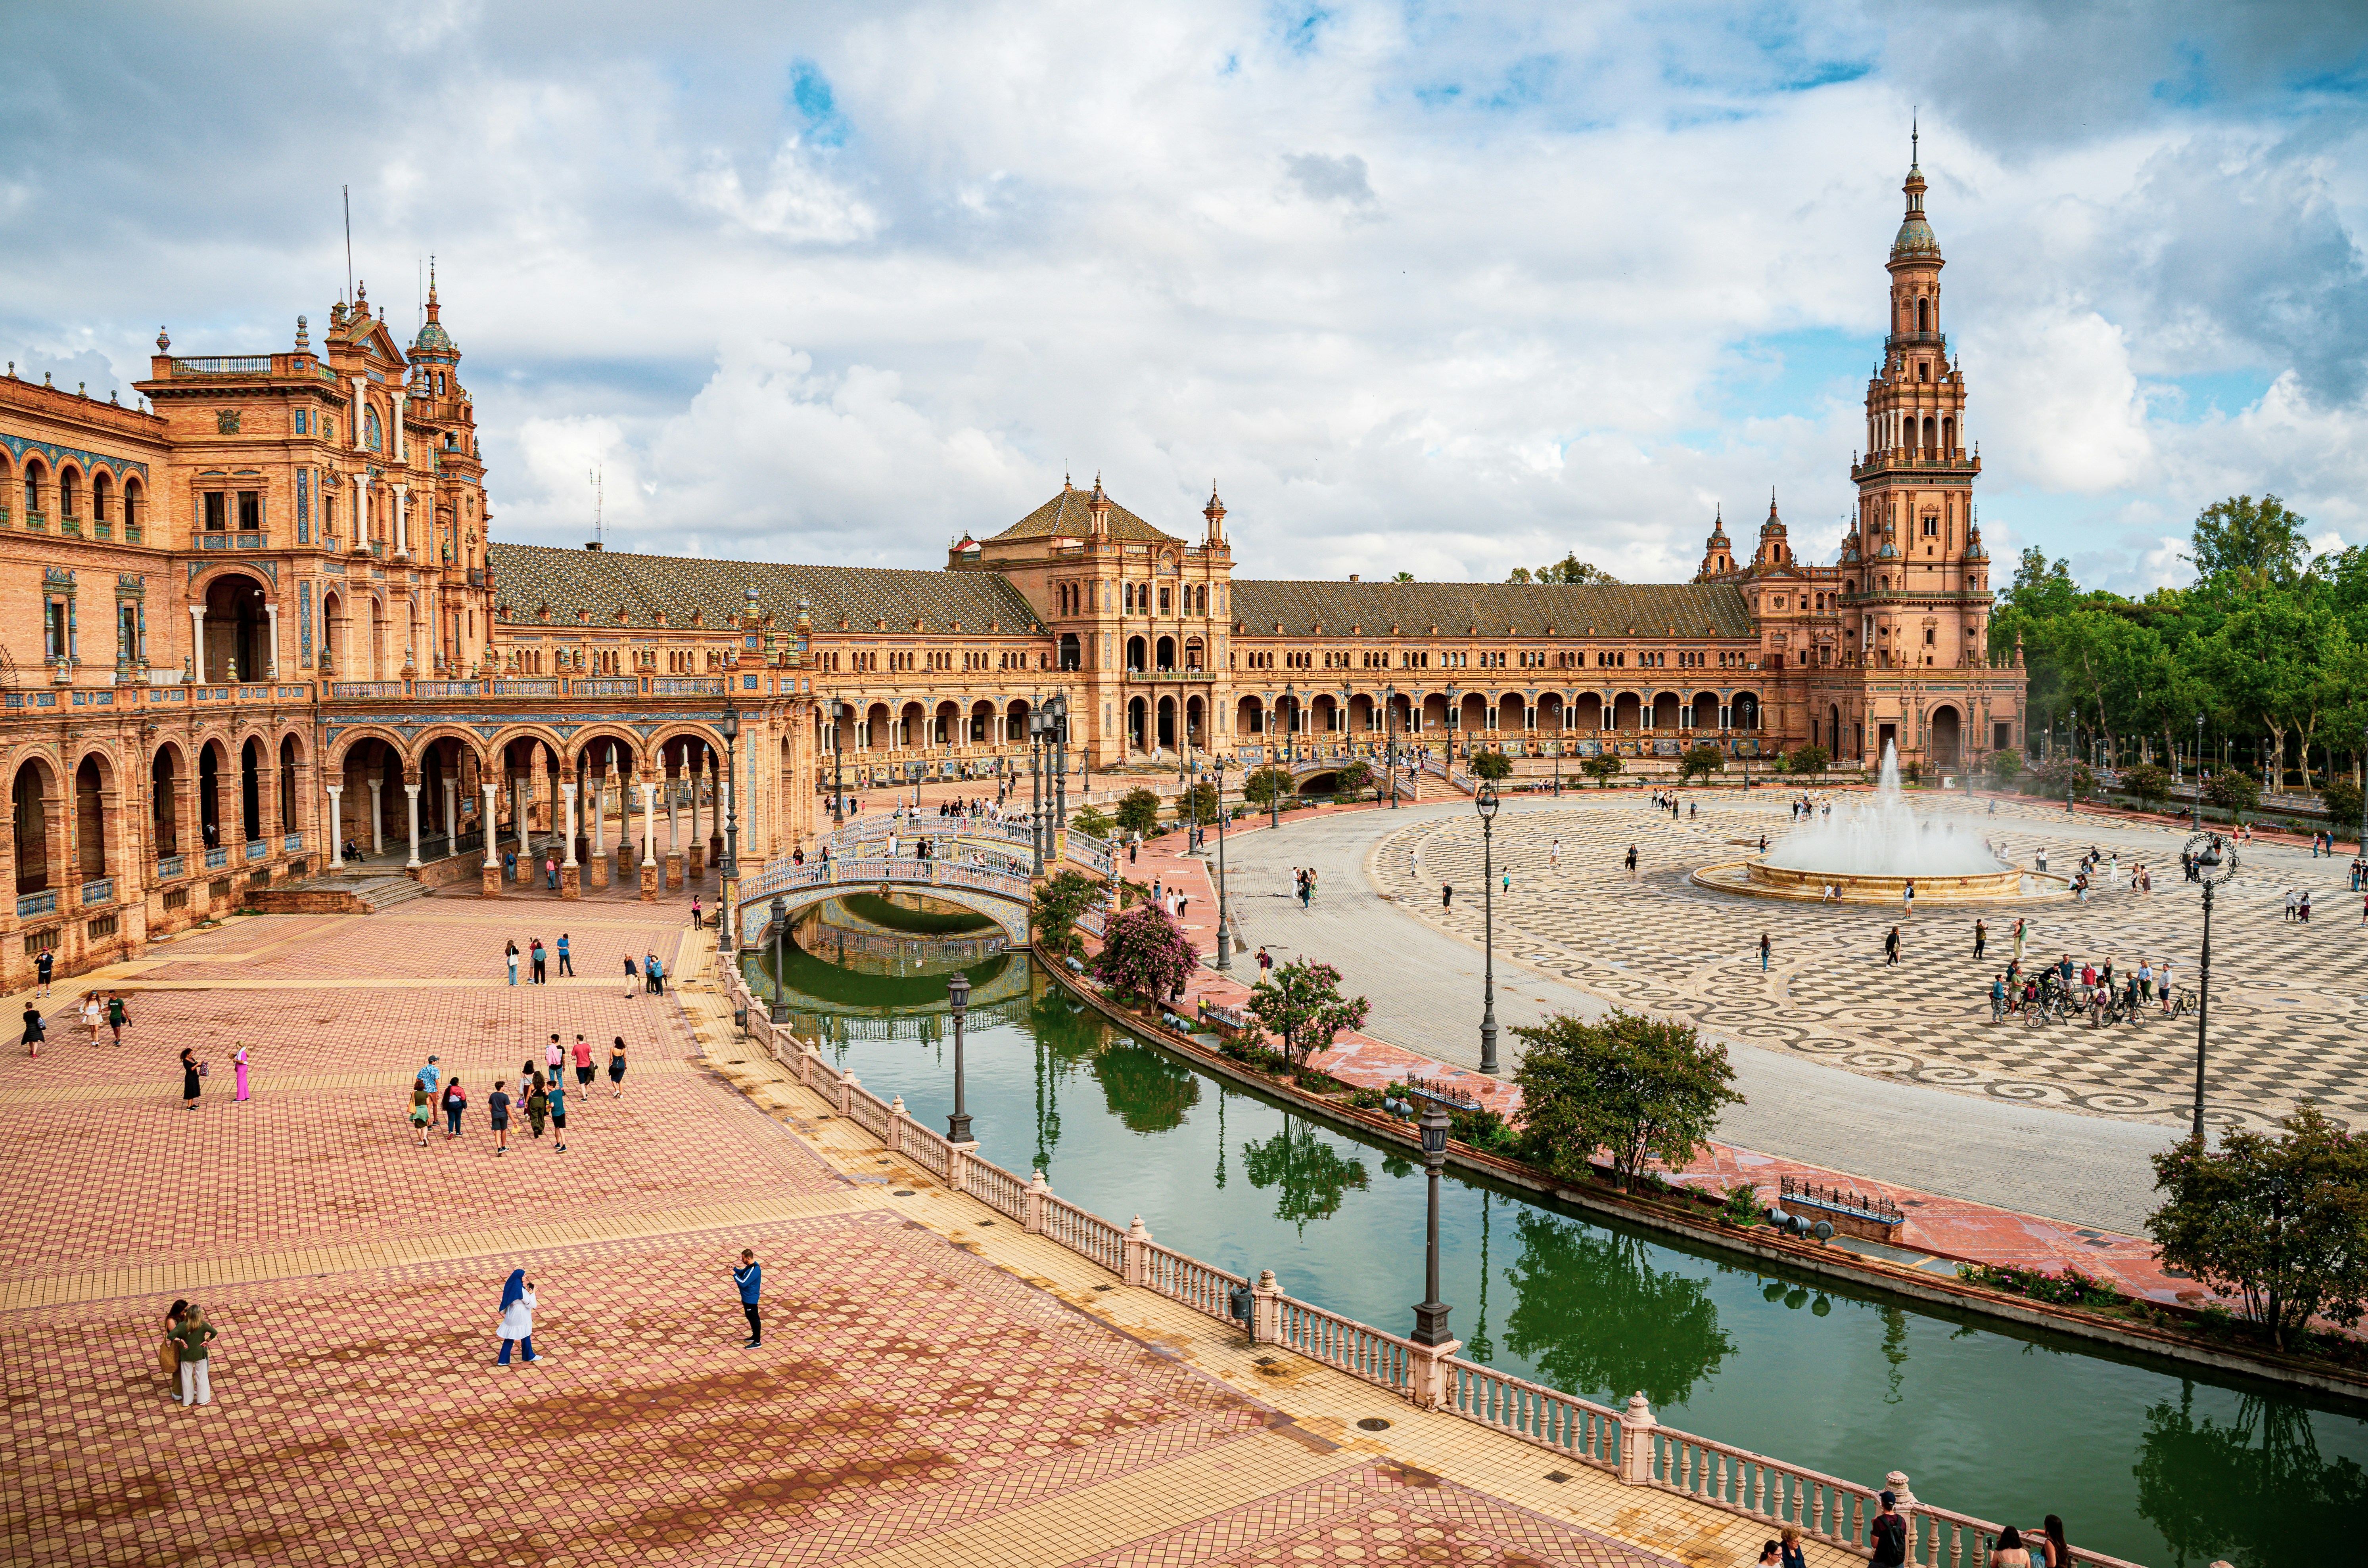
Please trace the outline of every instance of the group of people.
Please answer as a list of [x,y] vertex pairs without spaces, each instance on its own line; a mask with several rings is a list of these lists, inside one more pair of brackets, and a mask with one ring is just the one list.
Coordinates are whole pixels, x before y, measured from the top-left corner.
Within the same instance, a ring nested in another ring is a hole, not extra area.
[[2091,1027],[2101,1025],[2107,1007],[2117,1006],[2134,1020],[2141,1007],[2158,1004],[2160,1011],[2169,1016],[2177,1006],[2173,962],[2167,958],[2158,965],[2142,956],[2135,968],[2117,976],[2115,960],[2108,955],[2100,965],[2087,961],[2077,966],[2068,953],[2062,953],[2058,960],[2026,974],[2018,956],[1995,976],[1990,990],[1993,1021],[2002,1020],[2009,1012],[2059,1000],[2067,1010],[2089,1012]]
[[[132,1021],[121,993],[110,991],[103,1003],[96,991],[86,994],[78,1011],[90,1044],[97,1045],[102,1028],[110,1031],[111,1043],[121,1045],[123,1029]],[[46,1039],[46,1024],[36,999],[28,999],[23,1010],[21,1040],[30,1056],[39,1057],[40,1045]],[[51,953],[42,952],[37,965],[40,976],[36,997],[47,997],[53,964]]]
[[[547,984],[551,977],[548,966],[551,956],[555,953],[559,976],[574,977],[570,934],[564,932],[559,935],[552,949],[547,952],[540,937],[532,938],[523,957],[530,984]],[[647,950],[639,962],[629,953],[623,957],[624,994],[628,998],[638,994],[664,994],[667,972],[655,950]],[[505,959],[509,984],[518,984],[522,956],[515,940],[506,942]],[[692,925],[700,925],[701,910],[695,896],[692,902]]]
[[[2050,1513],[2038,1528],[2026,1533],[2011,1524],[2003,1528],[1987,1558],[1965,1568],[2074,1568],[2062,1518]],[[1868,1546],[1873,1568],[1904,1568],[1908,1560],[1910,1533],[1907,1519],[1897,1510],[1897,1495],[1885,1489],[1879,1494],[1879,1510],[1868,1522]],[[1802,1529],[1787,1525],[1778,1538],[1766,1540],[1759,1559],[1759,1568],[1807,1568]]]
[[1305,908],[1311,908],[1317,891],[1318,874],[1314,867],[1300,868],[1295,867],[1292,869],[1292,896]]
[[[513,1113],[526,1117],[533,1139],[541,1140],[547,1121],[554,1134],[554,1153],[566,1152],[569,1108],[565,1072],[572,1059],[578,1095],[589,1095],[595,1077],[594,1049],[579,1032],[571,1048],[563,1047],[559,1034],[551,1034],[540,1063],[531,1055],[523,1062],[514,1094],[508,1078],[495,1079],[485,1101],[496,1156],[506,1153]],[[408,1119],[420,1147],[427,1145],[436,1114],[441,1113],[448,1141],[461,1137],[469,1096],[457,1074],[446,1078],[438,1055],[430,1054],[411,1086]],[[628,1062],[628,1046],[622,1036],[613,1038],[606,1067],[613,1098],[620,1096]]]

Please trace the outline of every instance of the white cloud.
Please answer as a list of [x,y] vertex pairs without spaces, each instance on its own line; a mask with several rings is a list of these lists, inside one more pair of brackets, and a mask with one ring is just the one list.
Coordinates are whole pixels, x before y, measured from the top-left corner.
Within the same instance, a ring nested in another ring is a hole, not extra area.
[[2121,329],[2091,311],[2042,309],[1998,324],[1999,330],[1966,358],[1968,378],[1980,389],[1974,428],[1987,433],[1981,444],[1986,465],[1995,460],[2023,482],[2049,490],[2092,494],[2123,488],[2134,482],[2153,453],[2144,409]]

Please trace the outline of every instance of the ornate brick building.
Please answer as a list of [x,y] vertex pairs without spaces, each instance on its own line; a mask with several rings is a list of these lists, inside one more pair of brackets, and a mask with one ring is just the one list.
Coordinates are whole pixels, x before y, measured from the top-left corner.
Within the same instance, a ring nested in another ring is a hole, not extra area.
[[2021,741],[2022,671],[1987,653],[1987,562],[1974,518],[1964,382],[1939,325],[1941,257],[1911,166],[1906,217],[1891,252],[1890,333],[1867,395],[1869,453],[1852,466],[1860,511],[1836,562],[1799,562],[1773,503],[1748,557],[1715,521],[1692,582],[1645,586],[1236,580],[1223,503],[1212,493],[1190,540],[1074,483],[994,537],[957,542],[940,571],[902,571],[696,560],[513,545],[495,540],[472,403],[435,292],[407,349],[359,290],[314,347],[302,317],[288,349],[231,358],[176,358],[161,332],[140,410],[15,378],[0,382],[0,770],[11,787],[10,905],[0,906],[0,979],[19,982],[43,949],[71,968],[140,950],[146,938],[341,869],[347,844],[419,881],[499,890],[554,861],[564,892],[637,878],[645,894],[702,876],[723,846],[718,806],[729,789],[744,870],[810,844],[835,761],[857,788],[1025,770],[1027,716],[1055,692],[1068,698],[1075,756],[1085,767],[1174,769],[1179,756],[1292,762],[1305,787],[1395,737],[1436,757],[1500,748],[1536,769],[1609,749],[1647,772],[1705,743],[1748,759],[1810,744],[1865,763],[1895,742],[1904,758],[1952,767]]

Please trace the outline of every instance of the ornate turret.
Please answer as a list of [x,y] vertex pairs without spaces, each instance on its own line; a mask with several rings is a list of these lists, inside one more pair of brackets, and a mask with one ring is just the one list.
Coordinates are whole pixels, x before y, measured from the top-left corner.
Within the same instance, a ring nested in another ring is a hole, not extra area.
[[1089,496],[1087,508],[1090,520],[1090,532],[1098,537],[1107,537],[1111,511],[1111,504],[1104,492],[1100,476],[1098,472],[1092,492]]
[[1772,489],[1769,512],[1759,529],[1759,541],[1754,562],[1754,569],[1770,569],[1791,563],[1792,557],[1785,527],[1779,513],[1774,491]]
[[1223,522],[1226,510],[1218,495],[1213,479],[1212,494],[1202,514],[1207,523],[1205,541],[1211,547],[1224,544]]
[[414,360],[427,358],[449,363],[457,360],[461,354],[440,322],[440,309],[432,265],[426,307],[426,319],[416,338],[410,356]]
[[1723,509],[1714,510],[1713,528],[1706,541],[1703,560],[1697,577],[1698,581],[1733,571],[1732,544],[1723,526]]

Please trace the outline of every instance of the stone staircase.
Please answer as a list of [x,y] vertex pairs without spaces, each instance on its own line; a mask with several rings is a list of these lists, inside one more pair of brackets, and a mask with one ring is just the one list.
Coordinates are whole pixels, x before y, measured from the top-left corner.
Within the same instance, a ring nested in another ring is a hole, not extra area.
[[370,915],[427,895],[429,890],[418,881],[399,873],[357,876],[323,875],[253,891],[246,900],[248,906],[270,914],[336,914]]

